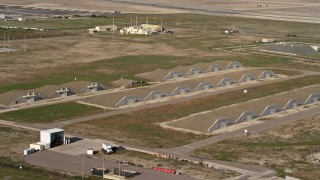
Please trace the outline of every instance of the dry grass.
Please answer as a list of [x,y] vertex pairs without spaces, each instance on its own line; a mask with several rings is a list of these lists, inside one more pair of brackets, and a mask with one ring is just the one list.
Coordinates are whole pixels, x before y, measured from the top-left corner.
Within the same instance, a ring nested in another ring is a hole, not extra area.
[[68,131],[85,135],[107,139],[133,145],[156,147],[167,147],[178,146],[206,138],[204,135],[196,135],[189,133],[182,133],[163,129],[155,125],[156,123],[163,122],[183,117],[195,113],[213,109],[223,106],[246,101],[246,100],[253,99],[301,87],[308,85],[320,83],[320,79],[319,76],[311,76],[309,77],[301,78],[278,83],[268,84],[270,85],[248,88],[249,94],[245,95],[240,91],[231,92],[194,100],[153,108],[123,114],[95,120],[69,125],[65,127]]
[[29,144],[31,143],[35,143],[39,141],[39,132],[28,130],[1,125],[0,126],[0,152],[1,156],[8,156],[14,159],[21,160],[22,160],[23,156],[23,150],[29,148]]
[[[287,125],[280,126],[280,127],[265,131],[261,133],[243,137],[234,138],[217,143],[194,151],[193,154],[200,156],[209,158],[255,164],[255,163],[262,164],[277,171],[279,176],[283,176],[288,175],[301,178],[302,179],[319,179],[320,177],[319,171],[320,167],[320,163],[312,163],[304,160],[300,157],[308,151],[318,149],[320,146],[319,136],[320,128],[320,116],[314,116],[316,117],[304,119]],[[286,173],[289,169],[293,172],[291,173]]]

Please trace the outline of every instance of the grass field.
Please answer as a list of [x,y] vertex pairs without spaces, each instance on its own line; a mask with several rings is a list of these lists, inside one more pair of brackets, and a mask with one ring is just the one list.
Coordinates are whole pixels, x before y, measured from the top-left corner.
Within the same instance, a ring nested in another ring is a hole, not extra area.
[[174,131],[163,129],[155,125],[156,123],[163,122],[183,117],[191,114],[237,103],[270,95],[313,84],[320,84],[320,76],[309,76],[306,77],[257,87],[248,88],[249,94],[245,95],[241,91],[237,91],[221,94],[199,99],[153,108],[133,112],[90,121],[66,126],[65,129],[72,132],[106,139],[111,139],[119,142],[136,145],[155,147],[167,147],[178,146],[192,142],[207,137],[202,135],[196,135],[188,133],[181,133]]
[[216,143],[200,149],[194,150],[192,154],[203,157],[220,160],[254,164],[261,164],[277,171],[279,176],[283,177],[287,175],[304,179],[320,179],[319,169],[320,171],[320,164],[314,161],[303,160],[303,155],[319,149],[320,145],[319,137],[320,135],[319,130],[320,126],[319,121],[319,115],[312,118],[308,118],[256,134],[244,137],[238,137]]
[[74,102],[67,102],[69,103],[64,103],[45,106],[27,109],[8,112],[0,114],[0,119],[17,122],[32,123],[49,123],[55,121],[60,121],[65,119],[83,116],[103,112],[101,109],[94,107],[76,103]]
[[[289,59],[269,57],[240,53],[220,51],[207,49],[211,46],[226,46],[244,44],[251,44],[262,37],[238,36],[231,36],[221,33],[222,29],[234,27],[240,31],[259,34],[268,34],[272,32],[286,39],[286,34],[295,34],[304,38],[313,35],[320,29],[320,24],[291,23],[230,17],[196,15],[192,14],[174,14],[174,15],[138,15],[138,24],[145,23],[146,17],[148,16],[150,23],[159,24],[162,16],[164,27],[175,30],[176,34],[168,36],[125,36],[115,35],[111,46],[111,34],[105,32],[93,35],[88,35],[85,29],[100,25],[112,24],[112,17],[94,18],[56,19],[48,19],[24,21],[1,21],[0,26],[33,27],[55,30],[51,32],[45,32],[16,29],[0,29],[0,34],[9,34],[11,46],[22,49],[24,41],[14,41],[23,38],[25,33],[28,40],[28,52],[20,51],[10,54],[4,53],[0,54],[0,65],[5,73],[4,76],[9,76],[14,72],[15,78],[0,82],[0,93],[15,89],[30,89],[50,84],[59,84],[71,81],[76,77],[80,79],[100,82],[107,85],[113,80],[123,77],[134,79],[134,74],[154,70],[159,67],[164,68],[201,62],[207,62],[220,59],[233,60],[238,60],[245,65],[256,66],[269,66],[308,68],[316,70],[313,66],[294,63]],[[155,55],[151,52],[139,52],[136,56],[132,56],[132,49],[128,50],[124,49],[117,58],[108,58],[108,55],[95,59],[95,53],[121,51],[122,43],[133,46],[148,45],[157,49],[158,44],[179,51],[181,56],[175,56],[164,51],[162,56]],[[63,52],[74,47],[78,49],[89,48],[85,46],[91,38],[102,44],[96,49],[88,49],[88,54],[76,56],[80,53],[74,51],[51,55],[52,59],[47,57],[48,52],[59,51]],[[136,14],[128,14],[115,17],[116,23],[120,28],[131,24],[131,18],[135,19]],[[32,67],[35,74],[30,74],[19,65],[32,63],[40,68]],[[46,43],[40,38],[51,37],[47,39],[51,43]],[[83,63],[88,59],[93,59],[94,63]],[[68,41],[64,41],[57,36],[65,36]],[[80,59],[84,57],[83,61],[71,63],[76,59]],[[206,35],[203,36],[204,25],[206,28]],[[77,47],[80,43],[85,47]],[[114,45],[116,49],[109,48]],[[0,41],[4,39],[0,36]]]
[[[257,56],[250,56],[243,54],[236,54],[226,57],[217,56],[213,57],[193,58],[187,57],[146,55],[142,56],[128,56],[105,60],[96,61],[96,62],[79,65],[66,66],[59,69],[52,69],[52,74],[45,73],[38,75],[32,80],[15,83],[7,83],[0,85],[0,93],[6,92],[15,89],[32,89],[47,85],[56,85],[68,82],[73,81],[75,77],[80,80],[98,82],[111,87],[111,82],[120,78],[137,79],[134,75],[140,73],[152,71],[158,68],[164,68],[162,69],[171,68],[180,65],[190,65],[199,62],[212,62],[218,60],[235,60],[240,61],[244,66],[259,67],[286,67],[302,69],[317,69],[314,66],[292,62],[288,59]],[[292,72],[282,70],[281,73],[289,75],[292,75]]]

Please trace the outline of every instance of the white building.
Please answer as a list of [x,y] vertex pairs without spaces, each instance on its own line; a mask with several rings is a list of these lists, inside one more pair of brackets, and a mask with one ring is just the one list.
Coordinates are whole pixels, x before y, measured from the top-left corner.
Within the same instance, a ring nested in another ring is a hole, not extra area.
[[5,15],[4,14],[0,14],[0,20],[5,20]]
[[46,144],[50,144],[50,148],[56,146],[62,145],[65,144],[65,137],[64,130],[56,128],[52,129],[44,130],[40,131],[40,142]]
[[144,35],[160,32],[164,30],[164,28],[158,25],[147,24],[143,24],[139,26],[132,26],[124,28],[121,30],[120,31],[121,34],[135,34]]

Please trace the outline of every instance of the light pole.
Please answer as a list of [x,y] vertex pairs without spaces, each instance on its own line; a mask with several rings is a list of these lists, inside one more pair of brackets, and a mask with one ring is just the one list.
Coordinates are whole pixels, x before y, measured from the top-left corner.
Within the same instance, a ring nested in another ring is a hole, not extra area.
[[84,157],[82,157],[82,174],[81,172],[82,176],[82,180],[84,179],[84,173],[83,175],[84,171],[83,173],[84,169]]

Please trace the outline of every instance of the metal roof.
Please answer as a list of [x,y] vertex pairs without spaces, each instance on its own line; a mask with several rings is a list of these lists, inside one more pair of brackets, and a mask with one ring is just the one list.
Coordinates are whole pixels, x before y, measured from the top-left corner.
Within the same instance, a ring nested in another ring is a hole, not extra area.
[[54,129],[41,130],[41,134],[42,132],[45,133],[53,133],[64,132],[64,130],[62,129],[56,128],[52,128]]

